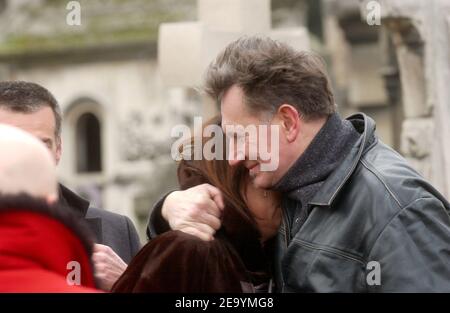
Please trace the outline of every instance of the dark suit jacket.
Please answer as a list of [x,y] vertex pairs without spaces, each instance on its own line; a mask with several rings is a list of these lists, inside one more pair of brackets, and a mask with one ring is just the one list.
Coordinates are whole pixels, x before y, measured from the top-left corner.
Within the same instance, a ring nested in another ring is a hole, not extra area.
[[66,187],[60,184],[60,190],[59,194],[60,204],[70,208],[81,217],[85,219],[96,238],[96,243],[107,245],[115,252],[128,264],[137,253],[141,247],[138,235],[136,229],[131,221],[128,217],[114,213],[101,209],[90,207],[90,202],[80,197]]

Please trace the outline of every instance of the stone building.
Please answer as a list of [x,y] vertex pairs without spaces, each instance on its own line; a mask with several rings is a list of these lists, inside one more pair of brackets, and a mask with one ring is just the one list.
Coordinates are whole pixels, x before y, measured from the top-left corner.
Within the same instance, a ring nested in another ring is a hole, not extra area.
[[[448,84],[450,77],[450,0],[390,0],[368,1],[348,0],[344,1],[324,0],[325,53],[329,58],[336,93],[343,112],[364,111],[376,119],[378,132],[383,140],[405,156],[412,165],[417,170],[448,198],[450,197],[450,151],[447,143],[450,138],[450,98]],[[376,10],[379,15],[379,25],[367,22]]]
[[171,137],[170,128],[177,123],[188,123],[196,113],[195,99],[183,89],[167,89],[162,85],[158,70],[156,55],[156,43],[159,23],[194,18],[193,1],[147,1],[79,1],[81,8],[81,25],[70,26],[66,22],[68,1],[35,1],[9,0],[0,2],[0,79],[33,81],[43,85],[53,93],[61,105],[63,114],[63,154],[59,168],[60,180],[92,201],[95,205],[130,216],[134,222],[142,228],[152,202],[166,190],[175,186],[176,176],[172,161],[169,157]]

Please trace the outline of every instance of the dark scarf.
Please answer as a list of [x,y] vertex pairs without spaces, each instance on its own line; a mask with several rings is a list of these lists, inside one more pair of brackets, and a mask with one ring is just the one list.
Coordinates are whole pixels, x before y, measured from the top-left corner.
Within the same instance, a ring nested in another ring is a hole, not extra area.
[[337,167],[356,142],[360,135],[349,121],[341,119],[341,117],[336,113],[332,114],[305,151],[275,186],[274,190],[281,191],[284,195],[284,207],[288,214],[291,223],[293,223],[292,232],[297,232],[310,212],[306,212],[306,205],[318,191],[324,182]]

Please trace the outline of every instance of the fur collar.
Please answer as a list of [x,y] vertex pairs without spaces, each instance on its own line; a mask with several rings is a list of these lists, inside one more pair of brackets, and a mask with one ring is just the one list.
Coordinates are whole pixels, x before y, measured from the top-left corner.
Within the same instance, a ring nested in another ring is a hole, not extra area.
[[92,254],[93,242],[93,234],[83,219],[73,213],[71,209],[60,204],[48,205],[46,201],[41,199],[35,198],[23,193],[16,195],[0,195],[0,213],[23,211],[33,212],[48,216],[59,221],[61,223],[67,227],[79,238],[90,257]]

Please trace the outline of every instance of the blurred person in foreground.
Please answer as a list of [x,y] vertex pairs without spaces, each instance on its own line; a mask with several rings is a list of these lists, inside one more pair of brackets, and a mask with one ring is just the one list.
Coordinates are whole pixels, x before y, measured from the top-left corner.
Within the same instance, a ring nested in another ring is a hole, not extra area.
[[[59,207],[55,161],[44,145],[31,135],[17,128],[0,124],[0,194],[0,292],[96,292],[92,265],[90,260],[93,244],[86,225],[69,210]],[[71,273],[72,268],[77,272]]]
[[[273,291],[272,272],[273,238],[277,232],[281,219],[278,193],[254,187],[243,168],[231,168],[225,158],[207,160],[204,155],[201,160],[195,160],[192,147],[197,142],[192,138],[188,149],[182,149],[181,154],[184,158],[180,161],[178,169],[178,179],[181,190],[204,184],[211,184],[222,192],[224,205],[221,229],[217,232],[213,241],[203,241],[192,235],[178,231],[170,231],[158,236],[147,243],[132,261],[125,272],[112,288],[112,292],[193,292],[197,293],[212,292],[269,292]],[[220,128],[220,118],[216,118],[205,125],[216,125],[218,130],[214,150],[225,151],[217,145],[224,144],[225,140]],[[200,142],[205,143],[213,139],[204,136]],[[200,150],[204,151],[204,144]]]
[[[94,247],[93,261],[96,275],[103,290],[108,290],[125,269],[127,264],[140,248],[140,242],[135,227],[129,218],[109,211],[92,207],[89,202],[76,194],[60,183],[58,189],[59,202],[85,220],[94,234],[96,243]],[[43,142],[51,153],[57,165],[62,155],[62,142],[61,138],[62,118],[61,110],[57,101],[49,91],[40,85],[31,82],[17,81],[0,81],[0,122],[17,127],[31,134]]]

